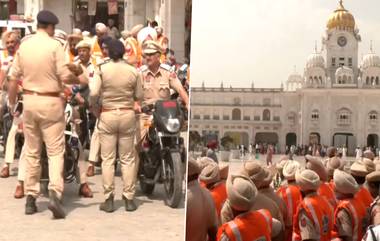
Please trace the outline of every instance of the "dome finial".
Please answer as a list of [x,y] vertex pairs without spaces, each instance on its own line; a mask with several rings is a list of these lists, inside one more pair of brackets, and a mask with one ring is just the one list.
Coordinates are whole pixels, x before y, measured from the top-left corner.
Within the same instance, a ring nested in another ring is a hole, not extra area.
[[340,7],[344,9],[343,2],[343,0],[339,0]]
[[315,41],[315,45],[314,48],[316,54],[317,52],[317,41]]
[[371,39],[370,44],[370,52],[373,53],[373,41]]
[[294,74],[296,74],[297,73],[296,66],[295,64],[294,66]]

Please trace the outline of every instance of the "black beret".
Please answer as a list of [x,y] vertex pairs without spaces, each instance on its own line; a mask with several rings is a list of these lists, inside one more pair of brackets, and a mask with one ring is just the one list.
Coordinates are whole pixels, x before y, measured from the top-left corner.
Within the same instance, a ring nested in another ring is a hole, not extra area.
[[59,23],[58,17],[53,13],[47,10],[43,10],[39,12],[37,16],[37,20],[39,23],[46,24],[51,24],[55,25]]

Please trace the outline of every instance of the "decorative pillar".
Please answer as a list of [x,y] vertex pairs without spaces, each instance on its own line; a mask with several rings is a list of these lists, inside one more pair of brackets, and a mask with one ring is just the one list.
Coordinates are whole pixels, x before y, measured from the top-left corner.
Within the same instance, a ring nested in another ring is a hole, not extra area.
[[185,0],[161,0],[161,25],[164,29],[164,33],[165,33],[169,40],[169,47],[175,51],[176,58],[180,63],[184,59],[185,53],[185,14],[186,4]]

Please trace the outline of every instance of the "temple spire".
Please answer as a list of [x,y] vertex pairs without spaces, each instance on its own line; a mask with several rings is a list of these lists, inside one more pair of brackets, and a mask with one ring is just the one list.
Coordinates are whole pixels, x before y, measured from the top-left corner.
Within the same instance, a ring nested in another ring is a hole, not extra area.
[[317,41],[315,41],[315,43],[314,50],[316,54],[318,50],[317,45]]

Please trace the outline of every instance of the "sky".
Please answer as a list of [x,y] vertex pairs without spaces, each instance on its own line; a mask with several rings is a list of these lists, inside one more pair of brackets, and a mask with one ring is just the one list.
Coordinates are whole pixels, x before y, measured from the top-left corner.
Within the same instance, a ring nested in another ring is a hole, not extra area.
[[[280,87],[282,82],[286,83],[287,77],[296,70],[299,74],[303,73],[307,58],[314,50],[316,41],[319,50],[329,16],[338,6],[338,0],[193,0],[191,58],[191,80],[192,86],[199,87],[204,82],[206,87],[219,87],[221,82],[227,87],[250,87],[253,81],[255,87],[264,88]],[[354,15],[356,23],[363,41],[359,43],[359,57],[370,52],[370,42],[373,41],[373,50],[380,55],[380,0],[344,0],[342,5]]]

